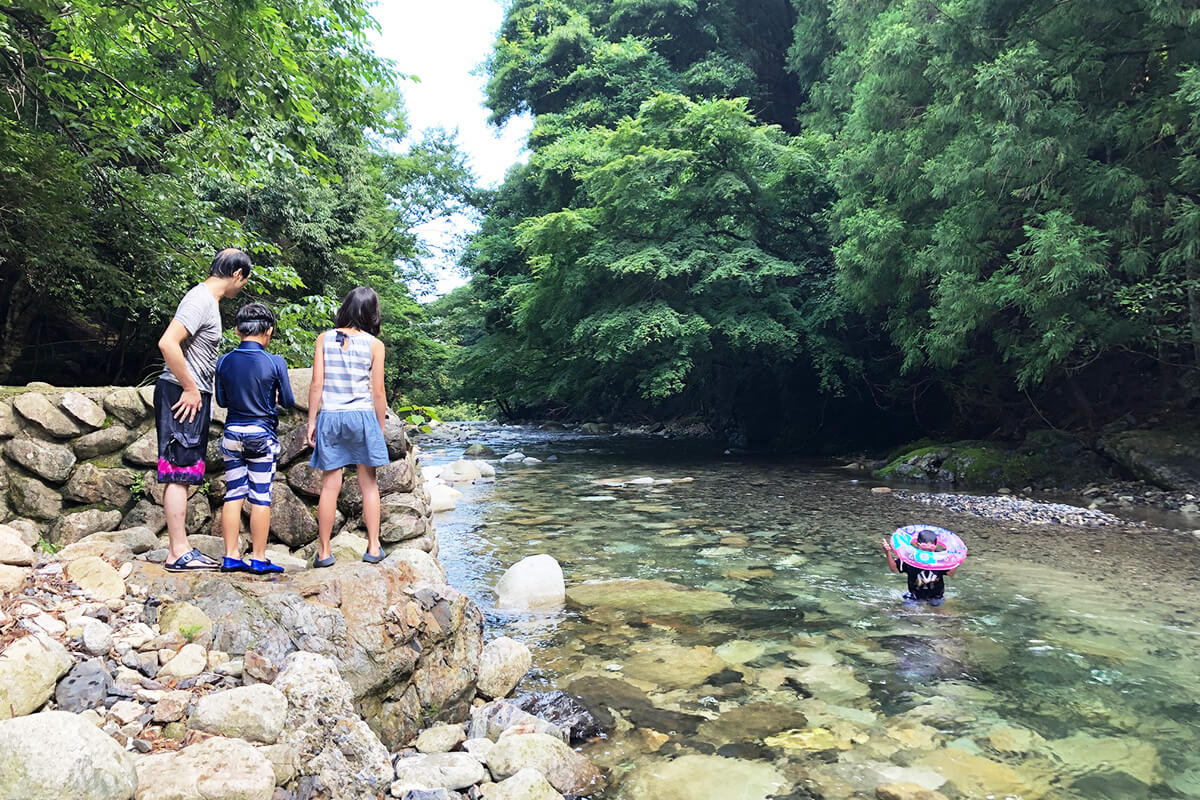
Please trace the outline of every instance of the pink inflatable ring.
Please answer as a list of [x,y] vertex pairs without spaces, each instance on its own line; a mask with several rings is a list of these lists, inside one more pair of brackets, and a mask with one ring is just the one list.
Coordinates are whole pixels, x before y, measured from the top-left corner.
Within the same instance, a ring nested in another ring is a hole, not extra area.
[[[942,528],[926,525],[910,525],[898,529],[892,534],[891,541],[892,548],[900,561],[916,568],[927,570],[948,570],[958,566],[966,559],[968,552],[965,543],[955,534]],[[937,536],[937,550],[925,550],[916,546],[915,539],[920,531],[933,531]]]

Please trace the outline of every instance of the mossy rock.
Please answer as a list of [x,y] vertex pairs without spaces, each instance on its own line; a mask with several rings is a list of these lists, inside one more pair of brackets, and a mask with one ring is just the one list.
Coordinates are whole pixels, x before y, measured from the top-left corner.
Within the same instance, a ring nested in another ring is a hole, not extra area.
[[997,486],[1021,486],[1037,482],[1049,469],[1042,455],[1017,452],[993,443],[974,441],[963,441],[947,444],[922,446],[901,454],[876,473],[879,477],[929,481],[956,485]]

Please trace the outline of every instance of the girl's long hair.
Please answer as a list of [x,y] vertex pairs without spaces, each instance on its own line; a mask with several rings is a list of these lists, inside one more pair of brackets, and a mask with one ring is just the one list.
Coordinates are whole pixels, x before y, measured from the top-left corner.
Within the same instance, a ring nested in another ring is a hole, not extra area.
[[360,286],[352,290],[344,299],[336,316],[335,328],[353,328],[365,331],[377,337],[381,326],[381,318],[378,295],[372,288]]

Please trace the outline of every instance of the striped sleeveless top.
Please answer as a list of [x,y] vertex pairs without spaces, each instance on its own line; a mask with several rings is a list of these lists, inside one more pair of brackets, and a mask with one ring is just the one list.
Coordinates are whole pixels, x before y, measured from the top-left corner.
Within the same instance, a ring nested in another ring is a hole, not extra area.
[[325,332],[323,343],[324,369],[324,380],[322,388],[322,409],[327,411],[374,410],[371,388],[372,343],[375,337],[365,332],[352,335],[342,334],[335,330]]

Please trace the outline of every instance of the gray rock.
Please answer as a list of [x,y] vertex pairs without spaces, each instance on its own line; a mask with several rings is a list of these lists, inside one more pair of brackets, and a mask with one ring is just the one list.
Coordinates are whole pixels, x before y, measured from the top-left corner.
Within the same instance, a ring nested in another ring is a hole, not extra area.
[[113,645],[113,636],[112,629],[102,621],[85,616],[79,621],[82,628],[82,642],[84,650],[92,656],[107,656],[111,650]]
[[112,684],[112,679],[99,658],[93,658],[76,664],[58,684],[54,694],[55,700],[61,710],[73,713],[79,713],[102,706]]
[[300,462],[287,471],[287,483],[298,493],[314,498],[319,497],[324,472],[313,467],[306,462]]
[[67,480],[76,461],[74,453],[66,446],[29,438],[15,438],[9,440],[4,447],[5,455],[24,468],[51,483],[60,484]]
[[185,522],[185,528],[189,535],[195,534],[205,529],[213,518],[212,508],[209,502],[208,497],[198,492],[190,498],[186,507]]
[[35,560],[35,555],[31,547],[24,541],[19,532],[7,526],[0,526],[0,564],[20,567],[31,566]]
[[411,441],[407,433],[404,423],[395,415],[389,412],[385,418],[385,439],[387,446],[389,459],[393,462],[406,456],[411,449]]
[[305,425],[300,425],[280,435],[280,453],[278,457],[278,463],[280,467],[287,467],[303,456],[311,455],[311,448],[307,445]]
[[589,710],[580,699],[560,690],[523,695],[513,701],[517,707],[541,719],[552,723],[567,734],[567,742],[572,743],[583,741],[603,735],[610,727]]
[[21,428],[20,424],[14,416],[11,401],[0,402],[0,440],[9,438],[21,434]]
[[1135,476],[1165,489],[1189,492],[1200,492],[1200,432],[1193,426],[1125,431],[1100,438],[1099,445],[1102,451]]
[[[381,467],[377,471],[377,481],[381,497],[392,493],[413,491],[416,484],[416,476],[412,465],[407,461],[402,459]],[[345,479],[339,498],[339,509],[349,517],[359,516],[362,510],[362,494],[356,475]]]
[[479,444],[472,444],[465,448],[463,455],[472,458],[488,458],[497,456],[495,451],[487,445]]
[[302,547],[316,540],[318,535],[317,523],[311,507],[299,499],[286,484],[277,481],[272,488],[271,530],[277,539],[293,549]]
[[[72,664],[71,656],[63,645],[46,635],[35,634],[14,640],[0,654],[0,719],[23,716],[31,713],[42,706],[53,694],[57,680],[67,673]],[[4,773],[0,767],[0,776]],[[0,791],[0,797],[6,796]],[[1,786],[4,778],[0,777]]]
[[121,520],[121,528],[145,528],[155,535],[159,534],[166,528],[166,520],[165,513],[162,507],[144,499],[138,501],[130,511]]
[[[296,652],[289,656],[274,685],[287,698],[288,710],[281,741],[295,749],[300,774],[317,777],[337,797],[355,798],[369,796],[368,792],[384,792],[394,776],[385,747],[354,710],[352,689],[342,678],[332,660],[316,653]],[[331,730],[337,730],[337,737],[330,736]]]
[[114,507],[124,507],[132,500],[131,487],[135,484],[136,474],[131,470],[122,468],[102,469],[88,463],[77,465],[63,490],[63,497],[84,504],[101,504]]
[[85,511],[64,515],[50,528],[49,539],[59,545],[70,545],[94,533],[114,530],[121,525],[121,513],[117,511],[105,511],[97,509],[90,509]]
[[452,751],[460,743],[466,739],[465,727],[461,724],[440,724],[423,731],[418,737],[415,744],[416,749],[423,754],[443,753]]
[[309,411],[308,396],[312,381],[312,368],[293,368],[288,370],[289,379],[295,400],[295,408],[301,411]]
[[64,394],[60,401],[61,408],[76,421],[90,429],[99,429],[104,425],[107,415],[102,407],[81,393],[72,391]]
[[545,734],[565,742],[569,739],[567,733],[552,723],[534,716],[523,710],[512,701],[504,700],[496,700],[472,710],[468,734],[469,739],[489,739],[496,742],[506,730],[515,728]]
[[[395,762],[396,787],[444,788],[453,790],[464,789],[486,779],[487,772],[482,764],[474,757],[467,753],[447,753],[442,753],[417,755],[405,758],[398,758]],[[394,789],[392,794],[398,794]]]
[[176,752],[151,755],[137,761],[137,800],[271,800],[275,789],[275,774],[271,762],[250,743],[237,739],[214,737]]
[[155,533],[145,527],[134,527],[111,531],[104,531],[95,533],[86,538],[92,540],[109,541],[128,548],[134,554],[140,554],[145,553],[156,548],[158,544],[158,539]]
[[0,722],[0,797],[28,800],[131,800],[138,785],[133,761],[113,739],[83,717],[63,711],[52,711]]
[[503,781],[525,768],[532,768],[540,772],[553,787],[562,794],[587,795],[599,788],[602,781],[601,772],[587,758],[577,753],[561,740],[544,734],[532,733],[528,734],[512,734],[502,737],[488,753],[488,768],[494,780]]
[[508,637],[500,637],[486,644],[481,653],[478,683],[478,693],[488,699],[505,697],[512,692],[531,667],[532,659],[529,649],[523,644]]
[[279,690],[265,683],[239,687],[203,696],[198,700],[189,720],[189,727],[218,735],[267,744],[275,743],[283,729],[288,707],[287,700]]
[[134,388],[121,388],[111,393],[104,398],[103,404],[106,410],[119,420],[126,426],[133,427],[138,425],[150,416],[150,408]]
[[13,401],[13,406],[20,416],[35,427],[48,435],[58,438],[71,438],[84,433],[85,429],[59,409],[43,394],[36,392],[28,392],[18,395]]
[[47,486],[36,478],[13,474],[9,478],[9,497],[13,510],[20,515],[43,521],[55,520],[61,513],[63,500],[61,494]]
[[122,457],[130,464],[141,467],[156,467],[158,459],[158,444],[156,431],[152,428],[144,433],[125,449]]
[[420,495],[411,492],[387,494],[381,499],[381,524],[380,533],[381,541],[389,544],[402,542],[423,536],[430,532],[431,528],[429,507]]
[[80,437],[72,442],[72,446],[77,458],[81,460],[90,459],[116,452],[122,448],[130,441],[131,433],[129,429],[121,425],[112,426],[98,430]]
[[45,530],[45,523],[39,523],[29,519],[18,518],[9,520],[5,523],[5,527],[9,528],[18,532],[20,538],[27,544],[34,547],[42,537]]

